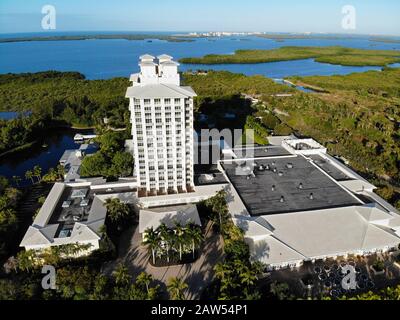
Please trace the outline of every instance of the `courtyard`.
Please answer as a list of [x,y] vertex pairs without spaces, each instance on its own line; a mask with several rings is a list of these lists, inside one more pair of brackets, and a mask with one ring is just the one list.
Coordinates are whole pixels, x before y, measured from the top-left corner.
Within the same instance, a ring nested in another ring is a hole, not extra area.
[[[137,225],[130,228],[121,235],[117,259],[104,265],[103,270],[104,273],[111,274],[118,264],[123,263],[128,269],[130,274],[135,278],[142,272],[146,272],[152,276],[156,284],[160,285],[162,292],[167,293],[166,286],[169,279],[177,277],[180,278],[188,284],[188,288],[185,294],[185,299],[199,299],[202,291],[211,283],[214,277],[214,266],[223,259],[223,242],[221,236],[213,230],[211,221],[204,226],[204,241],[199,251],[200,255],[197,260],[191,263],[162,267],[154,267],[149,262],[149,254],[146,246],[142,246],[142,236]],[[162,298],[168,298],[167,296]]]

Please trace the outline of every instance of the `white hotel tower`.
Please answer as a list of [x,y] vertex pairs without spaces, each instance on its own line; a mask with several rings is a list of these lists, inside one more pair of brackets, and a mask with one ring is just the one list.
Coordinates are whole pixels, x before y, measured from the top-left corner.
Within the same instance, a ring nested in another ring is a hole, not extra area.
[[139,189],[139,196],[147,196],[172,193],[190,192],[194,190],[193,157],[193,97],[197,95],[190,87],[180,86],[180,76],[178,72],[179,64],[167,55],[161,55],[156,58],[147,54],[140,57],[140,73],[131,75],[132,86],[127,89],[126,97],[130,99],[130,106],[133,141],[133,147],[135,166],[135,172]]

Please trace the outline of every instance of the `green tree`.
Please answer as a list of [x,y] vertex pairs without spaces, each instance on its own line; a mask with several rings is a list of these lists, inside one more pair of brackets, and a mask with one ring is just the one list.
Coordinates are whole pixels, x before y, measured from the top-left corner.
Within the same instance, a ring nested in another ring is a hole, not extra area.
[[167,262],[171,261],[170,260],[170,258],[169,253],[175,237],[175,235],[172,230],[167,227],[165,223],[163,223],[157,228],[157,232],[159,235],[161,240],[165,243],[166,247]]
[[133,157],[130,153],[126,152],[116,152],[113,158],[112,159],[112,172],[115,172],[115,175],[118,175],[123,177],[128,176],[132,174],[133,164]]
[[174,242],[178,247],[180,260],[182,260],[183,248],[188,242],[188,236],[187,229],[183,227],[178,223],[176,223],[174,233],[175,231],[175,237]]
[[143,272],[139,274],[136,280],[136,283],[140,285],[143,285],[146,289],[146,290],[149,295],[150,289],[149,287],[153,279],[151,275],[144,272]]
[[126,286],[130,283],[132,279],[128,272],[128,270],[126,266],[125,267],[122,263],[118,265],[113,274],[115,279],[115,283],[119,286]]
[[34,180],[33,179],[34,175],[32,171],[31,170],[27,170],[29,171],[26,171],[25,175],[26,179],[30,179],[32,183],[33,184],[34,184]]
[[143,244],[147,246],[149,251],[151,252],[153,264],[155,264],[156,252],[160,247],[160,239],[159,234],[155,231],[154,231],[152,227],[146,230],[145,231],[145,232]]
[[33,172],[33,176],[35,176],[36,177],[38,182],[40,182],[42,178],[42,170],[40,166],[36,165],[35,167],[34,165]]
[[167,285],[167,288],[170,295],[171,299],[176,300],[184,300],[184,293],[188,286],[183,280],[177,277],[173,278],[170,278]]
[[122,224],[128,220],[131,216],[131,210],[127,204],[121,202],[119,198],[108,198],[105,200],[105,204],[107,211],[107,216],[113,224],[115,224],[119,230],[122,228]]
[[191,241],[193,260],[195,256],[195,249],[201,244],[203,240],[203,236],[201,230],[202,229],[195,225],[189,225],[188,230],[187,228],[188,239]]

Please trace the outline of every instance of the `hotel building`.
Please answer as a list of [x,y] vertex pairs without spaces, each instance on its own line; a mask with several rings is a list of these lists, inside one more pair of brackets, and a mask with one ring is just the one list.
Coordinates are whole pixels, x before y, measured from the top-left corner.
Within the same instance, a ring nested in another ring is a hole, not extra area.
[[140,73],[132,74],[130,78],[132,86],[127,89],[126,96],[130,101],[129,107],[131,114],[132,132],[133,140],[131,141],[135,164],[135,172],[137,180],[139,196],[151,196],[189,192],[194,190],[193,156],[193,97],[197,95],[190,87],[180,86],[180,76],[178,72],[179,64],[166,54],[155,57],[147,54],[140,57]]

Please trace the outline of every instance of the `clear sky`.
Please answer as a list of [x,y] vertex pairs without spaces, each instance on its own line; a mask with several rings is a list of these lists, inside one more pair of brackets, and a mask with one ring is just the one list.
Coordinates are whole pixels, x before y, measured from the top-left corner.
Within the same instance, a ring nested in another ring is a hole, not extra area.
[[341,33],[351,31],[342,29],[341,22],[343,17],[342,10],[343,5],[353,5],[356,10],[356,29],[350,33],[400,35],[400,0],[392,0],[261,0],[153,0],[149,1],[143,0],[0,0],[0,33],[35,32],[44,31],[41,27],[42,14],[41,10],[44,5],[53,5],[56,9],[57,17],[56,31],[216,31],[256,31],[279,32],[318,32]]

